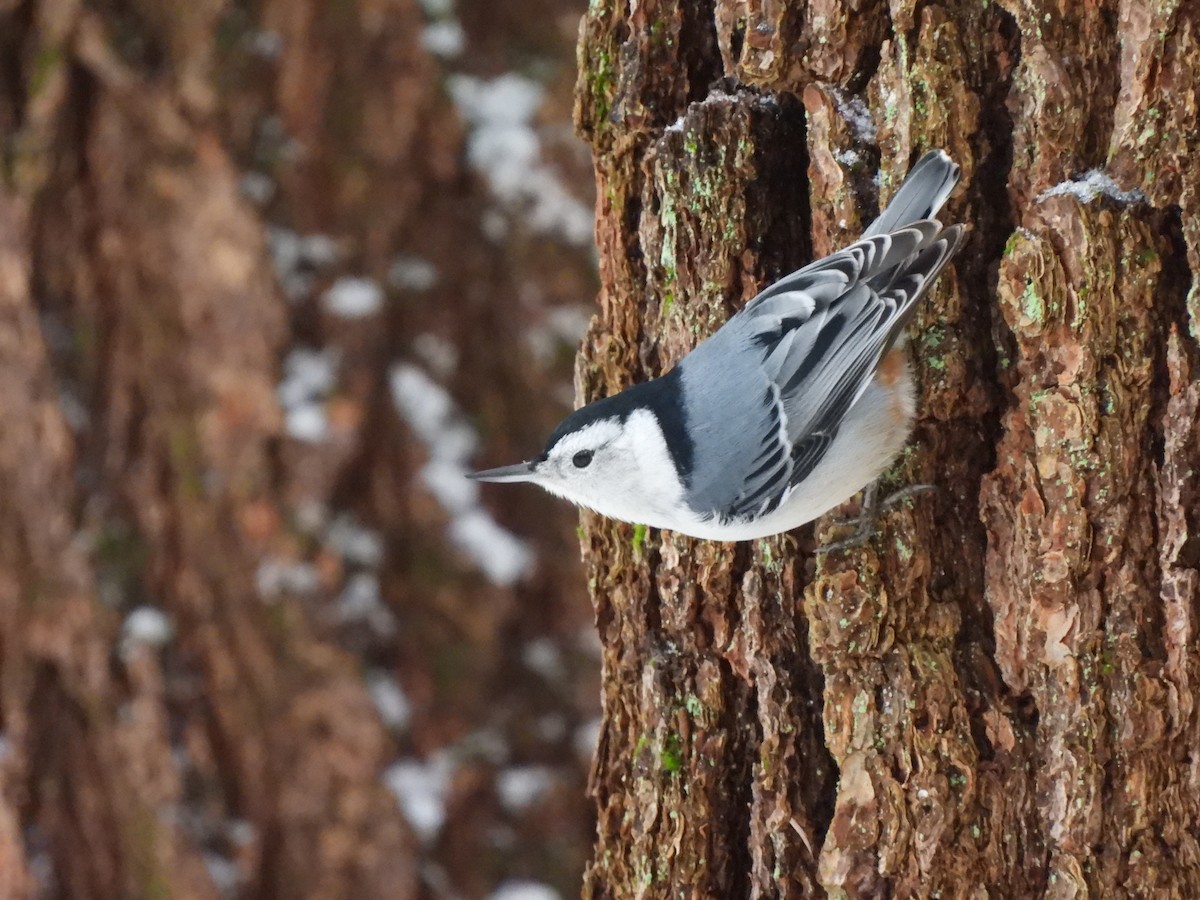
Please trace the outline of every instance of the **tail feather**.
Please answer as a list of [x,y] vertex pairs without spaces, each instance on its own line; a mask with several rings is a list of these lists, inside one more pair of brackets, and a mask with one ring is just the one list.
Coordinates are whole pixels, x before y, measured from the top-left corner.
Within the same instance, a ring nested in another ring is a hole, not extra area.
[[960,168],[942,150],[933,150],[925,154],[912,168],[892,200],[879,216],[863,233],[863,237],[889,233],[921,220],[933,218],[944,203],[959,180]]
[[902,278],[895,281],[886,288],[883,295],[897,304],[897,314],[889,329],[888,336],[879,359],[883,358],[892,347],[902,342],[903,332],[915,313],[917,303],[961,247],[966,231],[964,225],[956,224],[941,231],[936,241],[922,249],[905,269]]

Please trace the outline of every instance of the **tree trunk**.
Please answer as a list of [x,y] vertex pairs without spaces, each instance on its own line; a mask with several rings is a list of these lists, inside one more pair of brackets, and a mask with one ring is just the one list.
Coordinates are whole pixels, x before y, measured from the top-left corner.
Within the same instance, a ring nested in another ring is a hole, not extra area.
[[603,652],[604,725],[591,780],[600,826],[584,889],[587,896],[1200,896],[1200,712],[1197,708],[1200,501],[1200,4],[1036,0],[937,4],[909,2],[749,3],[592,2],[581,33],[576,123],[595,151],[602,294],[576,369],[581,395],[590,400],[664,371],[771,280],[854,239],[921,150],[942,146],[964,170],[943,218],[972,225],[969,243],[920,309],[909,341],[919,378],[920,421],[909,449],[883,478],[886,487],[928,482],[939,489],[889,513],[875,539],[851,552],[813,555],[851,507],[794,534],[738,546],[698,541],[585,516],[584,545]]

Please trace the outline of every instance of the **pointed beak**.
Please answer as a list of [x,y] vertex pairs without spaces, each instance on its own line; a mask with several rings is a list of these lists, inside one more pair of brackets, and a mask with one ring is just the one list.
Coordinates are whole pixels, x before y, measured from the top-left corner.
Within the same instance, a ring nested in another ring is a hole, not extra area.
[[531,480],[534,474],[534,464],[530,462],[524,462],[516,464],[471,473],[467,476],[473,480],[497,483],[510,483],[527,482]]

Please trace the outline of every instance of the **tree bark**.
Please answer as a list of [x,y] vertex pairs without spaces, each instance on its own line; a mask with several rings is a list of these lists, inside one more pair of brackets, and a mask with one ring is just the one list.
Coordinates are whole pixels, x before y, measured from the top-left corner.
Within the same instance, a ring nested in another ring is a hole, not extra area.
[[926,482],[939,490],[891,512],[871,543],[846,553],[813,555],[851,507],[794,534],[737,546],[697,541],[586,516],[583,542],[603,652],[604,726],[590,784],[600,819],[586,896],[1198,896],[1200,889],[1197,679],[1197,474],[1200,470],[1200,131],[1200,6],[1184,2],[821,3],[592,2],[581,31],[577,126],[596,154],[601,303],[577,363],[580,396],[590,400],[666,370],[771,280],[853,239],[924,148],[944,147],[964,171],[943,218],[971,223],[969,243],[917,314],[910,343],[918,374],[920,419],[911,447],[882,479],[887,487]]

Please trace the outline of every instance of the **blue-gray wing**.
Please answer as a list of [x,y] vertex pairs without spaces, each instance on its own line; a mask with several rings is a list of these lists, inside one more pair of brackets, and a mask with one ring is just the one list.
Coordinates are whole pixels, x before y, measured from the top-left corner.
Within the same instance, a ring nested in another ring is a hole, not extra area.
[[780,280],[751,301],[725,326],[757,354],[757,369],[763,380],[762,396],[748,398],[761,404],[760,422],[755,428],[753,452],[723,472],[699,473],[691,493],[693,504],[727,520],[761,516],[775,509],[793,487],[810,474],[828,450],[847,412],[867,387],[882,358],[899,337],[916,304],[959,247],[964,227],[943,228],[937,221],[923,219],[886,234],[873,234]]

